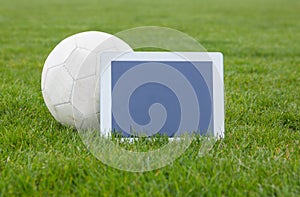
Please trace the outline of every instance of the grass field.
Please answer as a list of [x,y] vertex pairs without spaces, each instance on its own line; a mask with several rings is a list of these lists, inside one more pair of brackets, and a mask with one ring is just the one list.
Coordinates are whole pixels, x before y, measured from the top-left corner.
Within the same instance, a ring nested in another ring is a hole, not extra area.
[[[227,1],[217,0],[191,1],[153,0],[149,1],[119,0],[104,1],[94,0],[51,1],[39,0],[18,0],[8,1],[0,0],[0,196],[24,195],[28,196],[61,195],[144,196],[300,196],[300,27],[300,0],[265,0]],[[50,51],[63,38],[82,31],[93,30],[115,33],[128,28],[149,25],[164,26],[180,30],[195,38],[210,51],[222,51],[225,58],[226,138],[220,141],[204,157],[197,157],[198,146],[195,142],[185,154],[165,168],[143,173],[134,173],[117,170],[103,164],[88,151],[76,131],[58,124],[51,116],[44,104],[40,88],[40,81],[43,64]]]

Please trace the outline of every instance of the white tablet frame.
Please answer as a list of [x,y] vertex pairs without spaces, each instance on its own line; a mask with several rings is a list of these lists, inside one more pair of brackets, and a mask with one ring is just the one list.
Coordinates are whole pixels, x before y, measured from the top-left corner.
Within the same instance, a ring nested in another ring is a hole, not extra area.
[[223,138],[224,136],[225,130],[224,126],[225,122],[224,95],[224,88],[223,57],[222,53],[218,52],[128,52],[124,53],[116,52],[105,52],[100,55],[100,62],[97,63],[100,65],[100,131],[102,135],[106,136],[110,136],[112,129],[111,127],[112,123],[112,112],[111,105],[112,107],[111,88],[111,62],[115,60],[120,61],[188,61],[192,62],[194,61],[201,62],[201,61],[205,62],[209,61],[213,63],[213,99],[212,97],[213,103],[213,136],[219,138]]

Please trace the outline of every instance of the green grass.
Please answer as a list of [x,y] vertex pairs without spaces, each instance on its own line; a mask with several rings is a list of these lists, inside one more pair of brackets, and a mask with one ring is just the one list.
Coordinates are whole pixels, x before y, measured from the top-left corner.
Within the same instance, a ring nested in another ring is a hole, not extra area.
[[[300,196],[300,190],[300,27],[300,0],[270,0],[224,1],[220,0],[188,1],[154,0],[148,1],[118,0],[104,1],[92,0],[82,1],[78,0],[66,1],[20,0],[8,1],[0,0],[0,195],[6,196],[19,195],[35,196],[54,195],[149,196]],[[180,30],[195,38],[210,51],[222,51],[225,58],[226,138],[220,141],[204,156],[198,157],[199,144],[195,143],[181,157],[165,168],[143,173],[134,173],[117,170],[103,164],[90,153],[82,142],[77,132],[69,128],[63,127],[52,118],[43,101],[40,88],[40,81],[43,64],[48,54],[59,41],[72,34],[88,30],[97,30],[112,33],[134,27],[147,25],[164,26]]]

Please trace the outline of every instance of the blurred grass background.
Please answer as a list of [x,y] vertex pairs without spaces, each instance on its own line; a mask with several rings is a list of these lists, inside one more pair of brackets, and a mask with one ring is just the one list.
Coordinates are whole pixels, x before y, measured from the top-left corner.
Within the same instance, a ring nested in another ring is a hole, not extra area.
[[[42,0],[16,0],[8,1],[0,0],[0,196],[22,195],[31,196],[54,195],[150,196],[300,196],[300,57],[300,0],[252,0],[241,1],[235,0],[187,1],[155,0],[148,1],[122,0],[101,1],[97,0],[50,1]],[[184,155],[165,168],[143,173],[132,173],[117,170],[103,164],[90,154],[74,130],[61,126],[52,118],[43,101],[40,88],[40,81],[43,64],[47,56],[57,43],[66,37],[79,32],[90,30],[104,31],[113,34],[129,28],[148,25],[163,26],[173,28],[186,33],[199,41],[209,51],[219,51],[224,54],[226,107],[226,138],[215,145],[206,156],[198,157],[199,144],[194,143]]]

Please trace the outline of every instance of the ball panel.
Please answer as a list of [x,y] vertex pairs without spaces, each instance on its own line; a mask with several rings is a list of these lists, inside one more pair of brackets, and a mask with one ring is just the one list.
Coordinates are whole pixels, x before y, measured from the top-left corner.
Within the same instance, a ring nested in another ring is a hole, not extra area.
[[72,102],[75,108],[76,108],[85,116],[92,114],[96,113],[95,112],[94,106],[92,104],[94,101],[94,89],[96,81],[96,76],[91,76],[91,77],[80,79],[75,81],[74,86],[76,86],[76,89],[73,90],[73,100]]
[[65,62],[65,61],[69,56],[72,52],[72,51],[76,49],[76,43],[75,38],[76,37],[73,36],[69,37],[60,42],[51,52],[47,58],[45,62],[44,68],[47,69],[61,64]]
[[88,31],[90,32],[83,32],[75,35],[76,39],[77,46],[80,48],[86,49],[88,50],[92,50],[98,46],[98,44],[103,42],[107,39],[111,37],[112,37],[112,35],[102,32],[92,31]]
[[98,78],[94,81],[96,81],[94,95],[94,103],[93,101],[94,108],[97,113],[100,113],[100,77],[96,77]]
[[82,124],[80,128],[80,129],[85,130],[93,130],[98,131],[100,126],[99,123],[99,115],[95,114],[91,114],[93,115],[87,116],[83,119]]
[[53,102],[52,101],[49,97],[47,93],[44,91],[42,91],[42,94],[46,105],[49,111],[53,117],[57,120],[58,120],[56,112],[54,105],[52,105]]
[[102,42],[99,42],[97,46],[97,48],[96,46],[93,50],[93,52],[99,55],[101,53],[105,51],[105,52],[109,51],[113,51],[115,50],[115,46],[113,37],[110,37],[106,39]]
[[78,71],[80,70],[75,78],[78,79],[86,78],[92,76],[96,74],[96,70],[98,66],[97,65],[97,54],[93,52],[91,52],[88,57],[86,57],[85,61],[82,62],[81,66],[84,66],[85,69],[80,69],[80,67],[79,66]]
[[113,42],[114,40],[114,44],[116,51],[120,51],[127,52],[125,51],[131,52],[133,51],[131,47],[125,42],[119,38],[118,37],[114,37]]
[[[71,103],[65,103],[63,104],[57,105],[55,106],[55,110],[57,115],[57,119],[63,124],[68,125],[74,125],[76,120],[76,123],[81,124],[82,120],[82,114],[77,109],[73,107]],[[76,114],[75,116],[72,114],[74,113]],[[76,117],[76,119],[74,118],[75,117]]]
[[45,85],[45,89],[44,90],[47,94],[51,100],[51,104],[54,105],[63,103],[71,101],[70,100],[71,94],[73,86],[73,80],[64,66],[58,66],[60,67],[55,67],[48,69],[48,71],[46,75]]
[[85,49],[77,48],[70,54],[70,55],[67,59],[65,63],[65,66],[70,75],[71,75],[73,79],[75,79],[81,66],[81,65],[89,54],[90,54],[90,51]]
[[[49,68],[47,68],[44,66],[42,73],[41,85],[41,89],[44,90],[45,86],[46,77],[48,72]],[[55,67],[60,67],[64,65],[65,64],[61,64],[56,66]],[[50,67],[53,68],[54,68],[54,67]]]
[[[103,49],[102,50],[101,45],[99,48],[95,49],[93,53],[97,54],[96,55],[96,60],[97,64],[96,69],[95,71],[97,76],[100,76],[100,74],[102,70],[106,65],[100,65],[100,61],[101,61],[100,59],[101,53],[106,52],[110,52],[121,51],[117,49],[114,45],[114,43],[111,43],[112,47],[111,48]],[[84,64],[86,63],[85,61]]]

